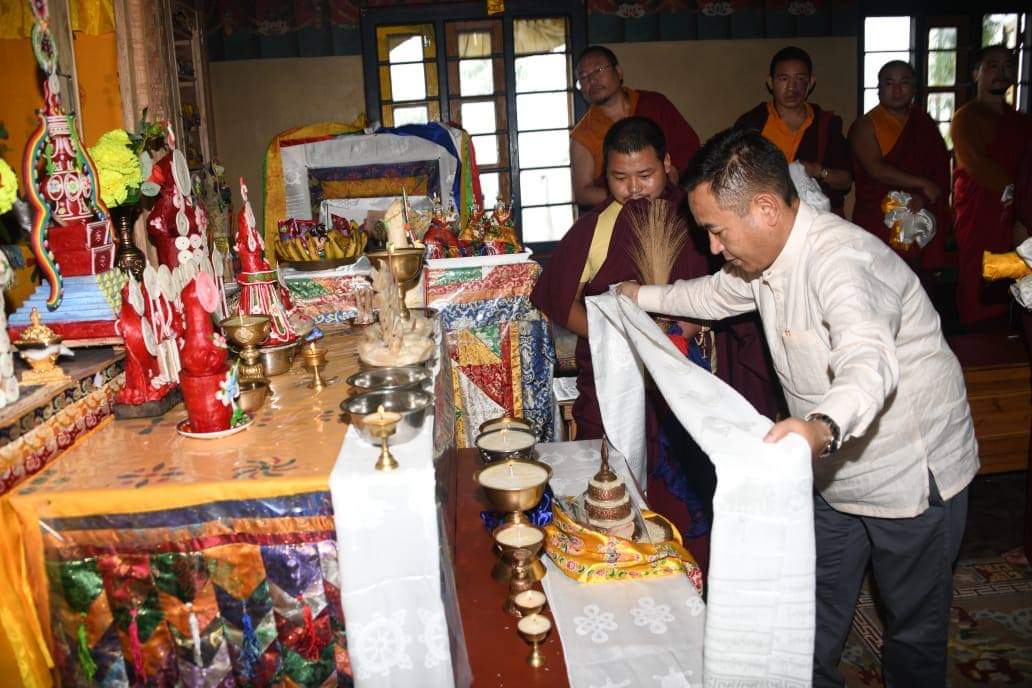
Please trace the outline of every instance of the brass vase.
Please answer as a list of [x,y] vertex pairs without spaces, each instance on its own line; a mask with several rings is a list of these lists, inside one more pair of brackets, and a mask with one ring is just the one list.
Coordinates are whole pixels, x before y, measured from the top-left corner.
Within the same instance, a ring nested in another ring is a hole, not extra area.
[[141,281],[146,262],[144,254],[135,244],[133,240],[133,224],[139,210],[138,204],[127,204],[109,208],[113,226],[116,247],[115,258],[115,266],[129,272],[136,280]]

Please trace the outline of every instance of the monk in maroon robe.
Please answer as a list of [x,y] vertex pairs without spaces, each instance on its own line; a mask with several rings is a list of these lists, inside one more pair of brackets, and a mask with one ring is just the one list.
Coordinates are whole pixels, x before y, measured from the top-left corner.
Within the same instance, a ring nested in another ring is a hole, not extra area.
[[575,200],[582,206],[593,206],[605,200],[609,194],[604,173],[603,140],[613,123],[629,116],[647,117],[658,125],[663,134],[672,165],[670,180],[675,184],[700,146],[698,135],[673,104],[660,93],[623,87],[623,71],[612,51],[602,46],[589,46],[579,56],[575,71],[579,91],[590,107],[571,132],[571,160]]
[[[670,157],[663,150],[663,138],[655,124],[644,118],[632,117],[615,124],[607,136],[607,147],[614,142],[607,156],[607,179],[612,196],[589,212],[582,214],[556,248],[531,295],[532,302],[551,319],[578,335],[576,350],[579,395],[573,410],[578,439],[601,438],[604,430],[594,380],[594,368],[589,345],[584,298],[605,293],[611,285],[627,279],[641,279],[630,253],[636,239],[630,218],[635,207],[663,198],[684,213],[684,192],[669,182]],[[763,412],[773,417],[778,400],[766,357],[764,341],[755,323],[743,322],[718,331],[709,364]],[[648,440],[649,470],[648,495],[651,506],[672,520],[685,535],[696,519],[671,487],[656,472],[659,449],[660,423],[669,411],[659,392],[653,391],[646,395],[646,436]],[[709,261],[691,240],[682,249],[670,276],[671,281],[701,276],[710,273]],[[689,546],[705,571],[708,552],[708,541],[696,540]],[[679,323],[684,339],[695,337],[702,328],[694,323]],[[701,481],[700,494],[706,492],[708,475],[688,476],[679,475],[674,478]],[[700,466],[695,462],[692,469],[701,474],[712,473],[712,465]],[[667,477],[679,467],[666,470]]]
[[789,163],[798,161],[804,168],[807,175],[817,180],[823,192],[829,199],[832,211],[844,217],[844,200],[852,183],[852,177],[848,143],[843,135],[843,123],[841,117],[808,101],[809,96],[816,87],[816,76],[812,60],[807,52],[795,46],[788,46],[778,51],[771,59],[766,86],[772,98],[740,116],[734,124],[734,128],[758,131],[781,150]]
[[1006,283],[983,285],[981,277],[982,253],[986,251],[1000,253],[1012,250],[1016,243],[1013,196],[1015,183],[1032,135],[1032,116],[1012,110],[1005,100],[1006,91],[1014,84],[1015,56],[1003,46],[990,46],[983,50],[974,72],[978,96],[954,114],[951,130],[956,159],[954,186],[955,227],[958,247],[958,272],[957,303],[961,324],[970,324],[1004,316],[1009,306],[1010,298]]
[[855,183],[855,202],[852,221],[890,244],[891,230],[885,224],[882,202],[891,191],[902,191],[912,195],[911,210],[927,209],[936,218],[936,236],[922,249],[915,245],[895,249],[918,273],[942,268],[944,260],[945,238],[952,229],[952,219],[947,196],[950,180],[950,163],[947,148],[936,124],[927,113],[913,104],[916,87],[916,75],[910,63],[892,60],[879,70],[879,105],[855,122],[849,132]]

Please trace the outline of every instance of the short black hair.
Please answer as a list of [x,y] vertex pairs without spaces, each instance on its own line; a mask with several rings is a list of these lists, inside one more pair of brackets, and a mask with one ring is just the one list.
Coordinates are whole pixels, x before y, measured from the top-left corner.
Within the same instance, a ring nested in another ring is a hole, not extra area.
[[574,65],[575,67],[587,56],[593,54],[598,54],[603,56],[613,68],[617,67],[619,63],[615,53],[607,47],[595,44],[597,45],[589,45],[580,52]]
[[977,53],[974,65],[975,69],[978,69],[988,54],[997,51],[1006,53],[1011,60],[1015,60],[1015,52],[1005,44],[993,44],[981,48]]
[[783,62],[794,60],[803,62],[806,65],[808,73],[813,74],[813,63],[809,54],[804,50],[796,46],[788,46],[775,53],[770,62],[769,71],[770,77],[774,77],[775,72],[777,65]]
[[618,121],[610,127],[604,139],[603,146],[603,159],[607,164],[610,152],[629,154],[639,152],[651,146],[656,152],[658,158],[662,161],[666,153],[666,140],[661,128],[651,119],[641,116],[633,116]]
[[877,80],[880,84],[884,72],[891,68],[901,66],[908,69],[912,77],[916,80],[917,76],[914,66],[908,62],[903,60],[891,60],[883,65],[879,70],[877,74]]
[[781,150],[757,131],[726,129],[707,141],[692,160],[684,182],[684,188],[690,192],[703,183],[708,182],[720,208],[735,210],[741,215],[746,214],[750,202],[757,194],[765,191],[775,193],[789,205],[797,198],[797,193],[789,172],[787,160]]

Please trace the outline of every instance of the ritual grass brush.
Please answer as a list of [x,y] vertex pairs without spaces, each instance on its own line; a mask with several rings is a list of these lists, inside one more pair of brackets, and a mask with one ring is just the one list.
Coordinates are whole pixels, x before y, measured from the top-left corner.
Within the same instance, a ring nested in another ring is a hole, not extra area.
[[628,252],[643,284],[664,285],[669,283],[674,264],[689,238],[687,223],[670,203],[662,198],[651,201],[647,206],[632,209],[630,216],[630,220],[635,239]]

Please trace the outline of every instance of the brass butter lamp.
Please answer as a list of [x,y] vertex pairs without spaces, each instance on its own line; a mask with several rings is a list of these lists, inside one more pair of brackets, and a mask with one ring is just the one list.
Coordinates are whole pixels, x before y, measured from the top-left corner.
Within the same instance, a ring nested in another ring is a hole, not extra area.
[[527,659],[527,663],[534,668],[539,668],[545,664],[544,654],[540,650],[540,644],[546,640],[552,629],[552,623],[549,618],[541,614],[531,614],[520,619],[517,625],[517,630],[521,638],[533,648]]
[[261,382],[268,383],[260,357],[258,346],[267,339],[271,330],[271,318],[267,315],[236,315],[222,320],[219,324],[226,335],[240,350],[239,379],[241,383],[248,382]]
[[381,446],[380,454],[374,468],[380,471],[392,471],[398,468],[399,464],[390,452],[388,446],[388,438],[395,434],[397,426],[401,419],[401,415],[395,412],[385,411],[383,405],[379,405],[377,412],[355,419],[367,428],[372,436],[380,440]]
[[411,316],[409,311],[405,304],[405,298],[408,291],[417,284],[424,262],[425,249],[423,247],[401,248],[390,247],[386,250],[370,252],[365,254],[378,270],[389,270],[396,280],[401,296],[401,317],[405,320],[409,320]]

